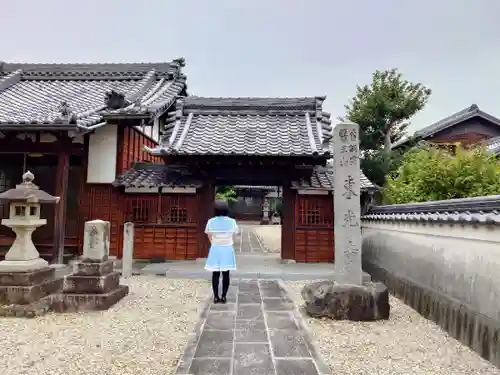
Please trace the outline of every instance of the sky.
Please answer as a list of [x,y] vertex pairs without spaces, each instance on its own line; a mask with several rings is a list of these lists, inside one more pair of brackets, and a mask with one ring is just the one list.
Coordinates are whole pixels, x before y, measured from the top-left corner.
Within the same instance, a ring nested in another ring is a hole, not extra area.
[[499,97],[500,69],[500,0],[423,0],[417,1],[383,0],[144,0],[139,1],[123,0],[13,0],[2,1],[0,26],[1,44],[0,62],[148,62],[169,61],[178,57],[185,57],[189,94],[204,96],[235,96],[294,97],[327,95],[324,107],[335,118],[344,114],[344,106],[354,94],[356,87],[370,82],[372,73],[378,69],[398,68],[407,80],[424,83],[434,91],[426,108],[413,119],[410,130],[415,131],[474,103],[487,112],[500,118]]

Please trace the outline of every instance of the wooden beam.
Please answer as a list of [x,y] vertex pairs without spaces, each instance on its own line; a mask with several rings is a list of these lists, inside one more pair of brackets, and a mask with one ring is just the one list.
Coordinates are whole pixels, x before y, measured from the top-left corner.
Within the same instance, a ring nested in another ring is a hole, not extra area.
[[58,156],[58,159],[56,175],[56,196],[60,196],[60,200],[55,209],[54,226],[54,240],[52,256],[52,262],[56,264],[62,264],[64,261],[64,248],[65,228],[66,218],[67,196],[70,161],[70,153],[66,150],[61,150]]
[[58,154],[62,151],[68,152],[74,155],[83,155],[83,144],[75,144],[58,142],[44,143],[36,143],[29,141],[24,141],[11,138],[7,140],[5,138],[0,140],[0,154],[28,153],[51,154]]

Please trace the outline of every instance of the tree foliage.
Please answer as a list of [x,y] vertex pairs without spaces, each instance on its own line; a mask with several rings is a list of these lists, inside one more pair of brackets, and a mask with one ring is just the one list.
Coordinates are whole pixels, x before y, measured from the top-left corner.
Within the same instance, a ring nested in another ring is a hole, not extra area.
[[360,149],[365,150],[377,150],[383,147],[387,150],[391,150],[391,145],[403,138],[410,119],[425,106],[431,94],[431,90],[421,83],[414,83],[407,81],[397,69],[392,69],[383,71],[377,70],[372,74],[372,84],[356,87],[356,94],[345,107],[346,111],[345,118],[360,125]]
[[221,187],[217,187],[216,195],[216,199],[223,199],[228,201],[229,202],[236,200],[237,193],[236,192],[232,186],[219,186]]
[[367,178],[372,182],[380,186],[384,186],[386,182],[386,177],[393,171],[397,170],[401,164],[404,154],[418,143],[418,139],[411,138],[404,146],[397,149],[387,150],[384,148],[377,150],[370,150],[364,151],[360,161],[360,167]]
[[404,153],[401,150],[387,151],[384,149],[370,152],[366,152],[360,161],[360,167],[367,178],[373,183],[379,186],[383,186],[386,182],[386,176],[392,171],[398,168],[401,162]]
[[477,148],[470,150],[464,149],[457,145],[454,152],[435,146],[429,145],[422,148],[413,149],[405,154],[400,167],[388,179],[384,193],[384,203],[401,203],[420,202],[500,194],[500,164],[495,155],[490,154],[484,148]]

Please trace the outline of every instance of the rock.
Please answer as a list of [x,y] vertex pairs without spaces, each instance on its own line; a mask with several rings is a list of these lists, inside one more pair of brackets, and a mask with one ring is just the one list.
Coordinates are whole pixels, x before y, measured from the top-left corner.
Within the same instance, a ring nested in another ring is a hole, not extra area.
[[326,316],[336,320],[367,321],[380,320],[389,318],[390,309],[389,300],[389,293],[387,287],[381,283],[369,283],[361,286],[345,284],[339,284],[332,281],[320,281],[305,286],[302,291],[301,294],[305,302],[305,309],[309,315],[316,317]]

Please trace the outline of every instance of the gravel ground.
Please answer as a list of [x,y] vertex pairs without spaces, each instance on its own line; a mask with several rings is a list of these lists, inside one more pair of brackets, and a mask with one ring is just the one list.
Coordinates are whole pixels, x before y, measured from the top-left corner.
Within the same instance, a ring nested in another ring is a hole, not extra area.
[[257,226],[253,228],[254,232],[263,246],[265,252],[272,253],[281,253],[281,225],[267,225],[265,226]]
[[[365,323],[340,321],[325,319],[306,318],[310,331],[321,354],[336,375],[442,375],[493,375],[500,374],[500,370],[443,331],[437,326],[397,299],[391,296],[391,317],[389,321]],[[299,307],[304,302],[300,294],[305,282],[287,281],[285,283],[295,304]]]
[[49,314],[38,319],[0,318],[0,328],[2,344],[0,348],[0,374],[5,375],[60,375],[84,375],[88,374],[111,375],[128,374],[169,375],[174,373],[178,361],[199,317],[199,312],[209,294],[209,285],[207,281],[199,280],[176,280],[157,277],[137,276],[122,282],[131,286],[131,293],[108,311],[73,314]]

